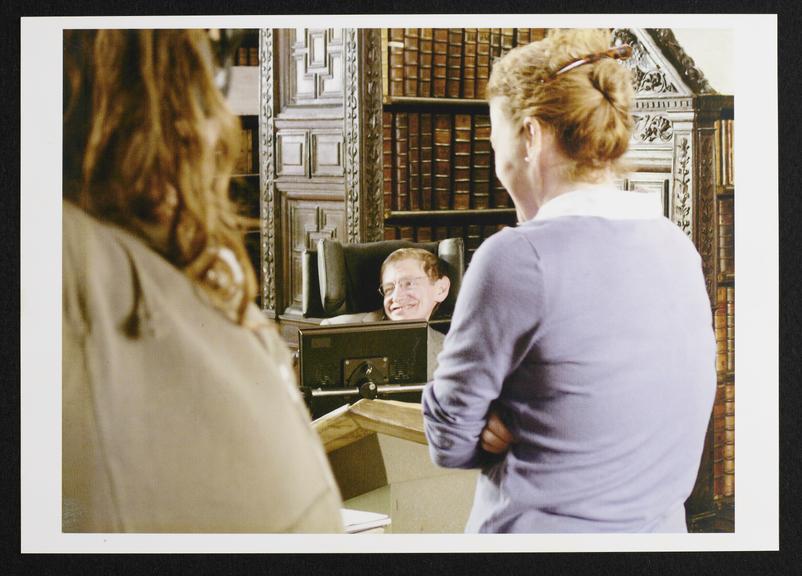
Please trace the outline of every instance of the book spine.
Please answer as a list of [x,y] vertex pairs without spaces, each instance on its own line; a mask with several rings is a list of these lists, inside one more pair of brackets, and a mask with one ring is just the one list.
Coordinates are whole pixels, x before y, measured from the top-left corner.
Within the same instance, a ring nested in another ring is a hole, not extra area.
[[432,240],[441,240],[449,238],[449,228],[446,226],[436,226],[432,228],[433,236]]
[[454,196],[452,205],[454,209],[461,210],[470,208],[471,184],[471,148],[472,116],[468,114],[455,114],[454,119],[454,141],[453,145],[454,153]]
[[424,97],[433,97],[433,92],[432,88],[433,80],[433,29],[429,28],[421,28],[419,40],[419,83],[418,81],[419,96]]
[[416,230],[416,242],[428,242],[432,241],[432,228],[429,226],[419,226]]
[[491,65],[490,50],[490,29],[480,28],[477,31],[476,54],[476,97],[482,99],[486,98],[486,89],[489,77]]
[[725,155],[727,159],[727,164],[726,181],[727,185],[734,186],[734,140],[733,136],[734,128],[734,120],[724,120],[726,141]]
[[501,31],[501,41],[502,55],[505,54],[514,47],[514,33],[515,29],[509,28],[502,28]]
[[[734,428],[735,409],[734,404],[734,379],[724,383],[725,428],[724,429],[723,464],[724,481],[723,492],[723,496],[734,496],[734,490],[735,459]],[[729,427],[725,424],[729,422]]]
[[501,28],[491,28],[489,40],[490,40],[490,54],[491,68],[496,59],[500,58],[502,53]]
[[482,226],[480,225],[471,224],[466,226],[466,230],[464,238],[466,253],[467,254],[466,259],[469,261],[473,254],[478,248],[482,240]]
[[465,28],[463,36],[463,86],[462,93],[463,97],[472,99],[477,97],[476,90],[477,63],[476,60],[476,48],[477,28]]
[[714,122],[714,138],[716,153],[715,172],[715,180],[717,185],[724,186],[724,166],[725,162],[724,155],[725,151],[724,144],[722,119]]
[[448,29],[439,28],[433,30],[434,37],[433,42],[433,97],[445,97],[447,93],[447,83],[448,51]]
[[471,182],[472,190],[471,207],[477,209],[490,208],[490,190],[491,182],[490,165],[491,155],[490,132],[491,128],[489,116],[484,114],[474,116],[473,123],[471,174]]
[[434,175],[435,209],[450,209],[451,178],[451,158],[452,136],[452,117],[448,114],[436,114],[435,119],[434,142],[435,158]]
[[409,176],[408,153],[408,116],[406,112],[397,112],[395,120],[395,141],[396,163],[396,185],[394,209],[402,211],[409,209]]
[[241,66],[248,65],[248,51],[247,47],[239,47],[237,51],[236,65]]
[[530,29],[522,28],[515,28],[515,46],[522,46],[528,44],[530,41]]
[[419,95],[418,90],[419,62],[419,32],[417,28],[406,28],[404,31],[404,48],[403,52],[404,64],[404,96],[415,97]]
[[717,372],[726,372],[727,368],[727,341],[726,337],[727,331],[727,295],[725,286],[721,286],[717,288],[716,303],[714,310],[714,329],[716,345],[716,368]]
[[389,62],[389,55],[390,51],[389,44],[389,29],[385,28],[381,28],[381,47],[382,55],[381,59],[382,79],[382,102],[386,104],[390,101]]
[[404,29],[392,28],[389,32],[389,82],[390,96],[404,96],[404,48],[401,46],[404,41]]
[[459,98],[461,94],[462,64],[462,30],[449,28],[448,33],[447,56],[446,83],[446,95],[450,98]]
[[399,228],[398,239],[413,242],[415,242],[415,234],[413,226],[400,226]]
[[399,231],[399,227],[395,226],[385,226],[384,231],[383,240],[397,240],[400,236]]
[[254,172],[253,151],[253,141],[254,131],[249,128],[243,128],[240,130],[239,149],[234,168],[234,174],[241,175],[251,174]]
[[493,168],[492,181],[492,203],[494,208],[508,208],[512,206],[511,200],[506,190],[498,179]]
[[547,29],[543,28],[530,28],[530,42],[542,40],[545,36]]
[[258,47],[249,47],[248,52],[248,65],[253,66],[259,66],[259,60]]
[[734,373],[735,367],[735,307],[734,286],[726,286],[726,326],[727,370]]
[[392,152],[394,144],[392,139],[393,133],[393,112],[384,111],[382,116],[383,120],[383,180],[384,210],[388,211],[393,209],[393,191],[394,187],[393,176],[394,169],[393,162],[394,157]]
[[409,205],[409,210],[420,210],[421,206],[421,197],[420,138],[420,114],[415,112],[408,112],[408,143],[409,183],[408,187]]
[[422,197],[421,202],[421,206],[423,210],[431,210],[433,206],[434,184],[434,175],[433,166],[434,148],[433,119],[431,113],[422,113],[420,120],[420,151],[421,193]]
[[717,199],[718,205],[718,252],[719,274],[725,277],[734,275],[734,200],[731,196]]
[[713,434],[712,465],[713,487],[714,498],[719,498],[724,495],[724,465],[723,450],[726,440],[724,394],[724,387],[720,381],[717,387],[713,407],[712,419],[713,425]]

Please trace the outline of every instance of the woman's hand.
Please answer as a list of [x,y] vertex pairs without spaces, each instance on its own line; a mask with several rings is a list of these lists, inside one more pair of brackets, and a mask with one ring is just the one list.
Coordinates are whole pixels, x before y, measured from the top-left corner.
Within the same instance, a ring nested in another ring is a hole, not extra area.
[[491,410],[488,416],[487,422],[480,436],[482,449],[493,454],[502,454],[508,450],[510,445],[513,441],[512,435],[499,417],[495,410]]

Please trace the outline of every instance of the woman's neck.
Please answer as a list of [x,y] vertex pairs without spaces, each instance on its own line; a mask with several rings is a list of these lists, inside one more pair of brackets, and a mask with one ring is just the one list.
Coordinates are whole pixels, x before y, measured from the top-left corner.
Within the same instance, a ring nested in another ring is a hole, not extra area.
[[597,177],[590,180],[573,180],[562,177],[562,170],[555,169],[543,171],[540,186],[536,188],[537,192],[530,197],[531,202],[519,207],[518,212],[519,220],[523,216],[526,221],[533,218],[544,204],[555,198],[569,192],[586,189],[614,187],[613,173],[609,170],[597,173]]

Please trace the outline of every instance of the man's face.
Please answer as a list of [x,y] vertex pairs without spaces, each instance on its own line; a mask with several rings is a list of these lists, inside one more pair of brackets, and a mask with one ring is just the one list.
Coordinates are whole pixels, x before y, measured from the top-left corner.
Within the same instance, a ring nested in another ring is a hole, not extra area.
[[429,278],[424,270],[422,262],[416,259],[409,258],[391,263],[385,267],[381,283],[384,290],[384,308],[387,317],[392,320],[428,320],[436,305],[447,298],[450,283],[447,277],[434,281]]

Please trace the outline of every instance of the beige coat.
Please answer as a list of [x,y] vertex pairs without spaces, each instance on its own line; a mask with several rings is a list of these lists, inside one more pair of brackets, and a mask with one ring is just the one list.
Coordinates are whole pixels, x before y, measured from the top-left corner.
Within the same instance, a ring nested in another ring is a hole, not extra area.
[[[256,332],[235,324],[207,303],[197,286],[137,237],[118,228],[100,223],[66,201],[63,211],[62,457],[63,527],[64,532],[329,532],[342,531],[339,493],[294,381],[288,352],[272,327]],[[255,306],[248,313],[261,314]]]

